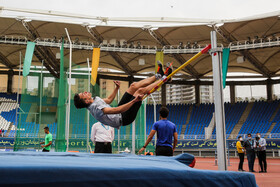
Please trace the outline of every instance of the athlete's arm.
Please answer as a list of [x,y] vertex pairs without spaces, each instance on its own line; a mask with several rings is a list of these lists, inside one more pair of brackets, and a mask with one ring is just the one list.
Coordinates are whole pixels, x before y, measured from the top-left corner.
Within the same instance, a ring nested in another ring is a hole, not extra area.
[[147,146],[153,138],[154,134],[155,136],[156,130],[151,130],[151,131],[144,145],[139,151],[138,153],[141,153]]
[[114,90],[110,96],[106,98],[102,99],[108,104],[111,104],[115,97],[118,91],[120,86],[120,82],[118,81],[114,81],[114,82],[116,86]]
[[52,141],[50,141],[47,145],[43,145],[40,147],[47,147],[51,145],[52,143]]
[[102,109],[103,113],[106,114],[117,114],[122,113],[126,111],[135,103],[142,100],[143,96],[144,95],[138,95],[136,98],[129,102],[123,105],[117,107],[109,108],[111,107],[106,107]]
[[173,149],[173,153],[175,149],[178,141],[178,136],[177,132],[174,132],[173,137],[174,135]]

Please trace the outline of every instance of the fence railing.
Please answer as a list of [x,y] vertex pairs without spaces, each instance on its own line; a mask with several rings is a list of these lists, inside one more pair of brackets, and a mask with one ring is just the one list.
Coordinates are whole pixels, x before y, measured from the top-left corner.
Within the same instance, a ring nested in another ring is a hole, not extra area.
[[[179,138],[177,139],[183,140],[187,140],[191,139],[191,140],[195,139],[200,140],[205,140],[205,135],[181,135],[177,137]],[[261,133],[261,137],[268,139],[280,139],[280,133]],[[242,136],[244,140],[245,139],[247,138],[247,134],[237,134],[231,135],[233,134],[227,134],[226,137],[228,139],[236,139],[240,136]],[[72,134],[71,133],[70,138],[79,139],[86,139],[88,135],[84,134]],[[38,137],[38,133],[21,133],[21,136],[19,137],[25,137],[29,138]],[[132,135],[120,135],[120,139],[125,139],[127,140],[132,139]],[[210,135],[212,136],[208,139],[216,139],[216,135]],[[136,135],[136,139],[141,139],[144,137]],[[252,134],[252,138],[256,138],[256,134]],[[54,139],[56,136],[56,134],[54,133],[52,133]]]

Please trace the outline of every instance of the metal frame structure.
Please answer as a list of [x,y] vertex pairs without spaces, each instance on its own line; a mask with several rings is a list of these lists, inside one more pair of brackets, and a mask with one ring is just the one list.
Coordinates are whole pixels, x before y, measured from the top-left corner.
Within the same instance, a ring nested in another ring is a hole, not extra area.
[[[197,53],[203,49],[208,44],[202,45],[198,45],[198,48],[178,48],[178,46],[165,45],[161,48],[153,47],[148,46],[144,48],[140,48],[136,47],[132,48],[125,47],[111,46],[95,45],[94,43],[84,42],[80,42],[79,44],[75,43],[71,43],[72,45],[72,49],[85,50],[93,50],[94,47],[100,47],[100,51],[116,52],[129,53],[152,54],[156,54],[157,51],[163,51],[164,54],[192,54]],[[278,37],[277,40],[271,40],[265,41],[261,40],[261,41],[257,43],[251,42],[253,43],[246,43],[246,41],[241,41],[231,42],[228,47],[229,47],[231,51],[236,51],[253,49],[273,47],[280,46],[280,37]],[[28,40],[26,37],[14,36],[2,36],[0,39],[0,44],[23,45],[27,45]],[[36,46],[41,46],[57,48],[61,48],[61,42],[55,41],[53,39],[47,38],[41,39],[43,38],[38,38],[33,41],[36,43]],[[70,44],[69,41],[65,41],[65,48],[70,48]],[[221,44],[217,44],[218,48],[222,48],[225,47]]]
[[215,91],[214,100],[215,110],[216,132],[217,151],[218,161],[218,169],[223,171],[227,170],[227,163],[226,144],[226,140],[225,115],[224,106],[223,93],[222,72],[222,65],[221,56],[222,52],[217,47],[217,40],[216,33],[215,31],[211,31],[211,40],[212,50],[211,48],[212,63],[214,87],[214,93]]
[[69,66],[69,70],[68,87],[68,101],[67,105],[66,120],[66,136],[67,146],[66,150],[68,153],[69,145],[69,139],[70,123],[70,115],[71,109],[70,111],[71,99],[71,87],[72,71],[72,44],[67,28],[65,28],[66,33],[69,41],[70,41],[70,51]]
[[[212,54],[213,72],[215,95],[215,109],[216,113],[217,125],[217,142],[219,142],[218,147],[218,156],[219,170],[226,170],[227,168],[226,164],[225,141],[225,124],[223,102],[223,97],[221,83],[221,51],[224,46],[220,44],[217,44],[216,31],[211,31]],[[69,92],[68,96],[70,97],[71,81],[71,69],[72,53],[72,49],[85,50],[91,50],[95,47],[100,47],[101,51],[114,52],[132,53],[149,54],[156,54],[156,52],[161,50],[165,54],[192,54],[200,52],[206,46],[200,45],[196,48],[180,48],[176,46],[165,45],[165,43],[161,43],[162,48],[152,47],[134,47],[134,48],[114,46],[103,46],[102,44],[96,45],[94,43],[84,42],[77,43],[71,42],[70,36],[68,35],[68,31],[66,30],[68,37],[68,42],[65,43],[65,48],[70,48],[69,73]],[[244,41],[240,42],[229,39],[229,47],[231,51],[239,51],[253,49],[264,48],[268,48],[276,46],[280,46],[280,39],[279,37],[275,40],[260,40],[260,42],[256,42],[248,43]],[[0,37],[0,44],[21,45],[27,45],[28,39],[25,37],[15,36],[17,37],[9,36]],[[61,43],[62,42],[47,38],[46,39],[36,38],[34,41],[37,46],[57,48],[61,48]],[[70,107],[70,98],[68,100],[67,117],[67,121],[66,136],[68,140],[69,138]],[[101,40],[97,38],[97,42],[101,43]],[[111,56],[115,57],[114,55]]]

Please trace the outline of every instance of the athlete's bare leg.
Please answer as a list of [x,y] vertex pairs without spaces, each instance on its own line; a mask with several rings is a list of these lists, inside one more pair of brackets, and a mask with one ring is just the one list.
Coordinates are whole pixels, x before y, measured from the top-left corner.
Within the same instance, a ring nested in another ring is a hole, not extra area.
[[134,95],[134,94],[138,89],[149,86],[150,85],[156,81],[156,77],[154,76],[147,78],[138,82],[136,82],[132,83],[126,92],[132,95]]
[[133,96],[136,97],[139,95],[145,95],[146,94],[155,87],[156,87],[161,80],[157,80],[159,81],[156,81],[153,83],[145,87],[140,88],[135,92]]

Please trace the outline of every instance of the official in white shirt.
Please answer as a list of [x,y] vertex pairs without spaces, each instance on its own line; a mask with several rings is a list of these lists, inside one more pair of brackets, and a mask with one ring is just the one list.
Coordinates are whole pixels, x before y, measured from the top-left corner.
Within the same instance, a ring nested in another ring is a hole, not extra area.
[[91,133],[91,139],[94,144],[95,144],[95,148],[94,152],[97,153],[112,153],[112,146],[111,144],[114,139],[114,128],[111,127],[107,125],[97,122],[92,126]]

